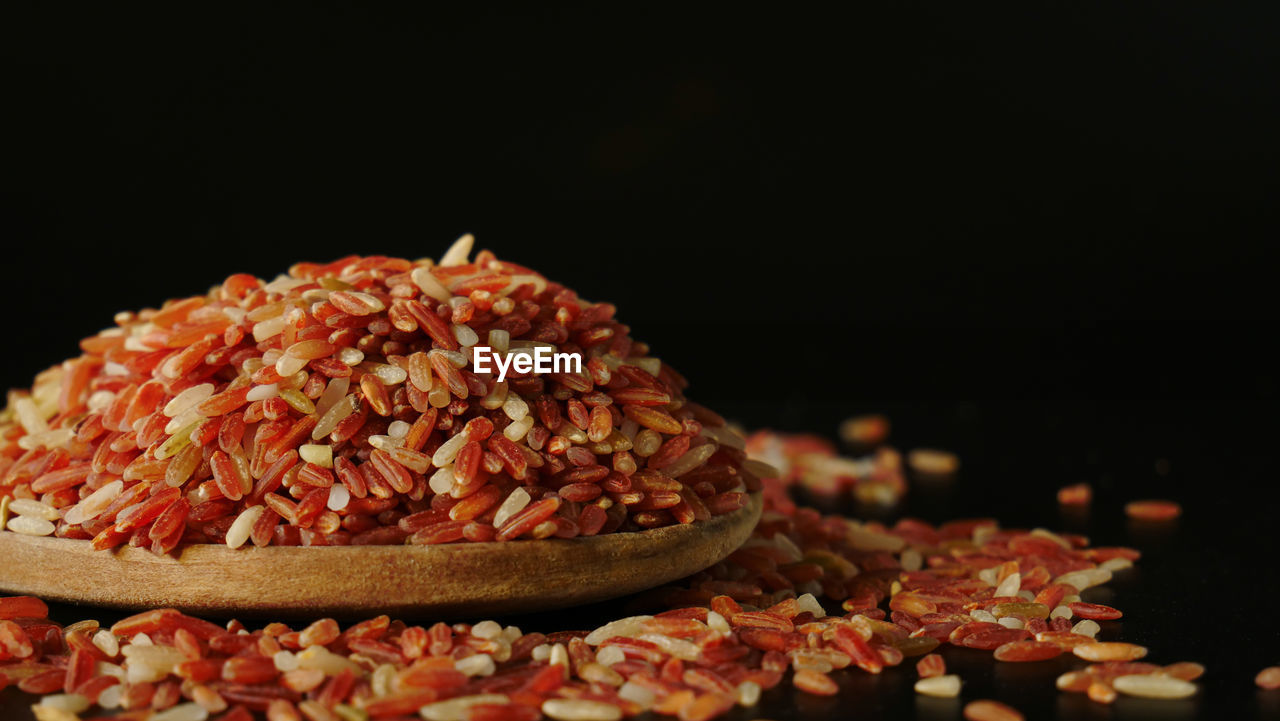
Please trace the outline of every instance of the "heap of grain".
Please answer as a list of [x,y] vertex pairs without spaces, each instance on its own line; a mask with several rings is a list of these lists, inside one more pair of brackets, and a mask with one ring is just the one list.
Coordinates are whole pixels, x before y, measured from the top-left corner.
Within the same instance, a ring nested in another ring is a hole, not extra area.
[[[741,508],[758,482],[744,456],[742,440],[714,413],[684,398],[685,380],[631,337],[610,304],[587,302],[560,284],[483,250],[470,260],[472,238],[465,235],[437,262],[383,257],[346,257],[328,264],[299,263],[271,282],[234,274],[204,295],[169,301],[161,309],[117,314],[115,326],[81,342],[82,355],[39,374],[31,391],[13,391],[0,421],[0,497],[8,499],[10,531],[90,540],[100,550],[130,543],[164,553],[190,543],[313,545],[432,543],[573,537],[691,523]],[[549,373],[478,371],[475,362],[478,348],[498,358],[553,351],[581,366]]]

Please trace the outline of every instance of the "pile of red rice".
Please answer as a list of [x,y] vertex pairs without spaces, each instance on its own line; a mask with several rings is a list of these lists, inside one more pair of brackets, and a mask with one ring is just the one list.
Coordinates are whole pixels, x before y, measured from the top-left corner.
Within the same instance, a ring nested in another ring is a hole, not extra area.
[[[165,553],[190,543],[277,545],[413,544],[585,536],[694,522],[741,508],[759,481],[744,462],[743,442],[718,415],[684,398],[685,380],[629,335],[610,304],[587,302],[563,286],[483,250],[469,261],[472,239],[465,235],[439,261],[350,256],[327,264],[299,263],[271,282],[236,274],[202,296],[170,301],[160,309],[117,314],[115,326],[81,342],[83,354],[39,374],[31,391],[12,392],[0,420],[0,497],[9,499],[11,532],[91,540],[99,550],[127,544]],[[528,354],[538,347],[580,358],[582,372],[494,374],[473,371],[473,347]]]

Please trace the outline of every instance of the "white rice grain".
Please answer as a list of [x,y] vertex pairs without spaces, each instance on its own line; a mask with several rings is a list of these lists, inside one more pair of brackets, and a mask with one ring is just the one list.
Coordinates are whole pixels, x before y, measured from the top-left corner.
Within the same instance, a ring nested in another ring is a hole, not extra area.
[[250,402],[264,401],[274,397],[278,394],[279,389],[276,383],[255,385],[246,395],[246,400]]
[[914,689],[917,693],[927,696],[942,698],[954,698],[960,693],[961,682],[959,676],[954,674],[946,674],[927,678],[920,679],[914,684]]
[[412,271],[411,279],[423,293],[434,298],[439,301],[446,302],[452,297],[452,293],[437,279],[429,267],[419,266]]
[[14,514],[51,521],[55,521],[61,518],[61,513],[56,509],[44,503],[31,499],[16,498],[10,501],[9,508],[10,512]]
[[264,505],[255,505],[244,510],[235,520],[227,531],[225,540],[228,547],[234,549],[239,548],[248,540],[254,525],[266,510]]
[[432,457],[432,464],[439,468],[441,468],[452,463],[461,449],[468,441],[468,436],[463,433],[459,433],[441,444]]
[[558,721],[617,721],[622,718],[622,710],[618,707],[608,703],[584,699],[570,699],[555,698],[546,700],[540,708],[544,714]]
[[10,531],[24,535],[35,536],[46,536],[51,535],[55,532],[55,528],[51,522],[40,518],[25,516],[14,516],[8,520],[6,527]]
[[515,514],[527,506],[532,499],[524,488],[518,487],[509,494],[495,513],[492,526],[499,529],[504,524]]
[[349,490],[341,483],[336,483],[330,488],[326,506],[329,510],[337,512],[343,511],[348,506],[351,496]]
[[419,708],[419,713],[425,721],[466,721],[469,715],[469,709],[473,706],[482,704],[489,705],[504,705],[510,702],[507,696],[500,694],[476,694],[478,695],[462,696],[428,704]]
[[486,654],[480,653],[459,660],[455,662],[454,666],[456,670],[468,676],[491,676],[496,670],[496,665],[494,659],[490,656]]
[[172,418],[177,417],[204,400],[212,396],[214,392],[214,385],[210,383],[203,383],[187,389],[179,393],[166,404],[162,411],[165,416]]
[[472,234],[468,233],[458,237],[441,258],[439,265],[441,267],[448,267],[462,265],[466,264],[474,244],[475,239]]
[[298,452],[302,461],[313,464],[325,468],[333,468],[333,463],[332,446],[328,444],[304,444],[298,447]]
[[1145,698],[1170,699],[1178,699],[1190,697],[1195,694],[1197,689],[1196,685],[1187,681],[1170,676],[1159,674],[1140,674],[1115,677],[1112,684],[1115,689],[1126,695]]

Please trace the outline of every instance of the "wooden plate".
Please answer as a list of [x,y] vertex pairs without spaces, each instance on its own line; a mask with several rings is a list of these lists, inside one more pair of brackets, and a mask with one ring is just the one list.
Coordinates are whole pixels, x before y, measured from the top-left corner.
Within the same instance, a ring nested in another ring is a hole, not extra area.
[[44,599],[126,609],[173,607],[189,612],[223,616],[392,614],[467,617],[527,612],[578,605],[655,587],[701,570],[724,558],[746,540],[760,517],[761,499],[757,492],[744,509],[699,523],[585,538],[427,546],[275,547],[230,549],[219,545],[188,545],[177,557],[157,556],[141,548],[125,548],[110,552],[94,551],[86,541],[0,532],[0,588],[9,593],[36,595]]

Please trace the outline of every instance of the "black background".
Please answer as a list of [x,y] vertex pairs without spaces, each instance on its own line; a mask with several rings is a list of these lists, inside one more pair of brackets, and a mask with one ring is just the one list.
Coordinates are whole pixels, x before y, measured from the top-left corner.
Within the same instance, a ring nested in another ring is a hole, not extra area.
[[[1244,716],[1280,703],[1252,689],[1252,674],[1277,660],[1267,598],[1274,598],[1275,276],[1278,72],[1274,9],[1125,2],[1094,10],[1064,2],[985,10],[966,3],[878,5],[853,9],[573,6],[522,8],[296,3],[240,6],[7,5],[0,15],[1,228],[4,250],[3,385],[24,385],[35,372],[77,352],[75,340],[110,324],[111,313],[201,291],[235,271],[270,277],[297,260],[327,260],[349,253],[437,257],[458,234],[618,307],[635,334],[692,379],[694,396],[747,425],[832,434],[841,417],[871,410],[891,413],[897,443],[955,448],[967,464],[955,486],[915,489],[905,511],[936,521],[969,514],[997,515],[1010,525],[1084,528],[1100,543],[1135,543],[1149,552],[1139,574],[1115,584],[1127,638],[1150,644],[1158,661],[1201,660],[1211,667],[1204,695],[1192,703],[1116,707],[1120,718],[1185,718],[1236,705]],[[916,704],[905,668],[896,681],[853,679],[837,703],[775,699],[759,715],[956,718],[955,708]],[[1010,672],[972,661],[966,697],[995,694],[1041,717],[1098,717],[1103,710],[1058,699],[1050,670]],[[1189,509],[1177,530],[1144,534],[1123,524],[1121,502],[1146,495],[1176,498]],[[1079,479],[1094,483],[1100,497],[1088,521],[1058,517],[1052,492]]]

